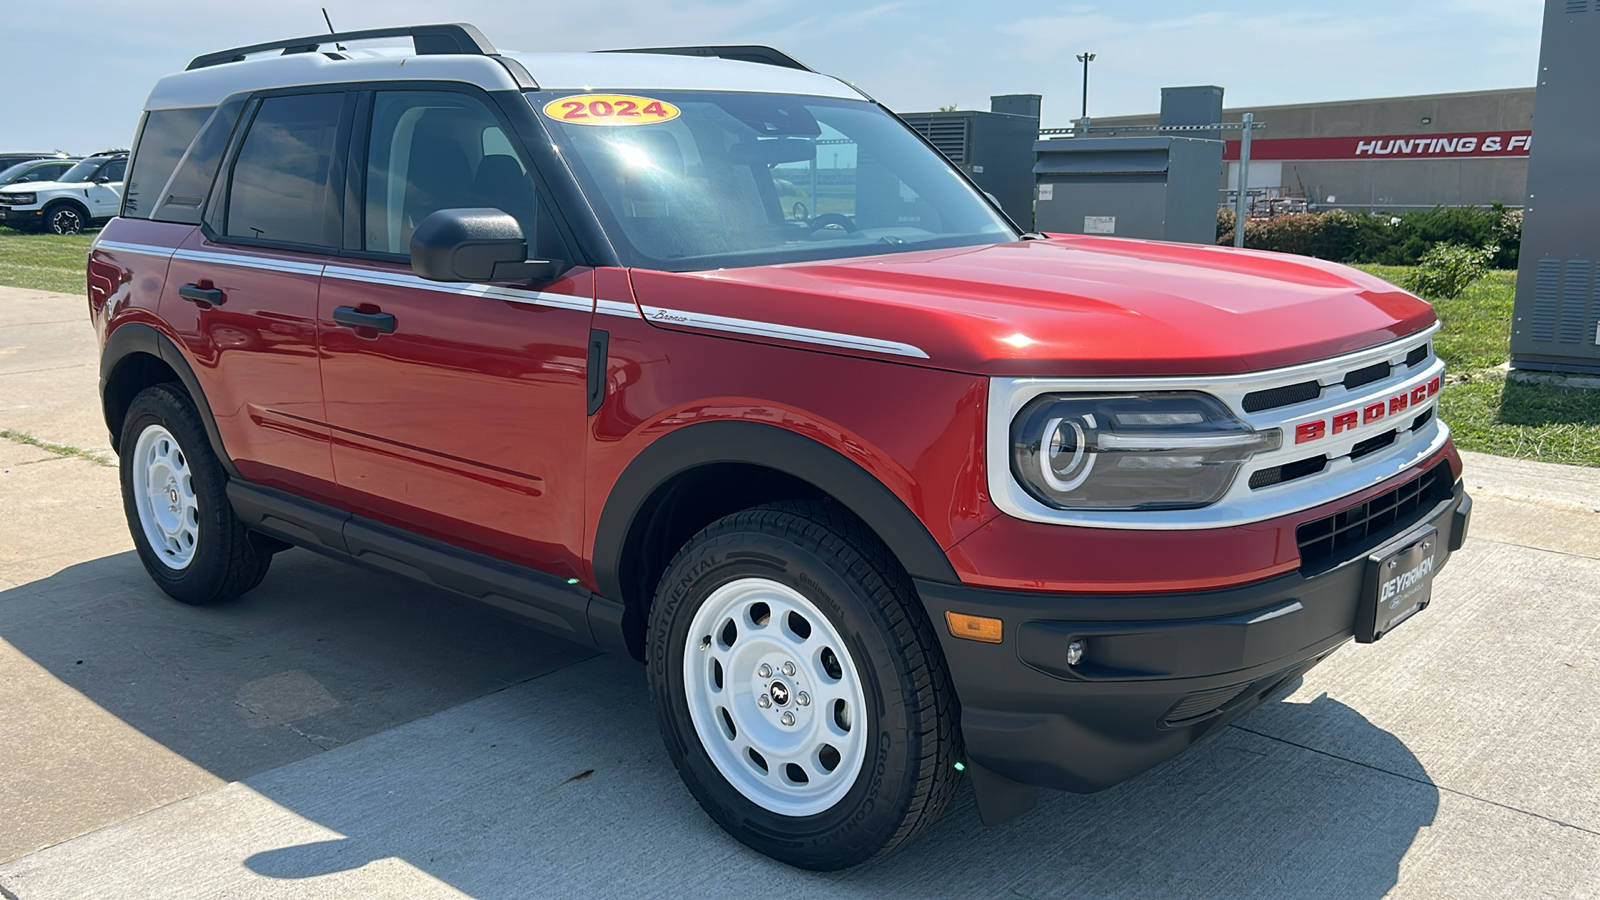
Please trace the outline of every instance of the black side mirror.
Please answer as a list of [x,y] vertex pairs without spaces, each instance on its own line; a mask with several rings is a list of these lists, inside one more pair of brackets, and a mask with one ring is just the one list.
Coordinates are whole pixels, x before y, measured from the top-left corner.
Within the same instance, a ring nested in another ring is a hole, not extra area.
[[111,183],[111,179],[106,176],[99,176],[94,179],[94,183],[99,184],[104,184]]
[[413,233],[410,248],[413,272],[424,279],[443,282],[475,282],[525,280],[547,282],[560,275],[561,265],[556,261],[527,259],[527,242],[520,225],[514,217],[496,208],[455,208],[435,211],[421,222]]

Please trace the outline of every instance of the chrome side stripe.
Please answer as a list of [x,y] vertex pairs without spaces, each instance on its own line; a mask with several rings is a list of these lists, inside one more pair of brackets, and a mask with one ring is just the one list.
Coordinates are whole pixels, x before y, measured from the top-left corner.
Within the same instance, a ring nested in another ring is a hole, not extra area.
[[534,305],[629,318],[640,316],[662,325],[677,325],[731,334],[744,334],[809,344],[867,351],[926,360],[930,356],[919,347],[896,341],[746,319],[651,306],[638,306],[627,301],[605,300],[594,301],[572,295],[516,289],[490,284],[433,282],[407,273],[300,262],[209,251],[185,250],[101,240],[95,245],[119,251],[199,262],[208,262],[296,274],[317,275],[349,281],[379,284]]
[[471,283],[434,282],[406,273],[365,269],[358,269],[329,265],[324,272],[326,276],[343,280],[381,284],[465,296],[473,296],[519,303],[588,312],[593,309],[593,300],[573,295],[515,289],[494,285]]
[[170,259],[175,251],[174,248],[162,247],[150,245],[135,244],[106,240],[97,240],[92,247],[116,251],[156,257]]
[[678,325],[737,334],[746,334],[806,343],[870,351],[913,358],[928,359],[929,355],[921,349],[909,344],[887,340],[785,325],[650,306],[640,305],[645,317],[649,321],[665,325]]
[[602,314],[636,319],[641,317],[638,307],[633,302],[601,299],[597,301],[596,312]]
[[320,275],[324,264],[303,262],[207,251],[179,250],[173,253],[172,259],[185,261],[214,263],[295,274]]

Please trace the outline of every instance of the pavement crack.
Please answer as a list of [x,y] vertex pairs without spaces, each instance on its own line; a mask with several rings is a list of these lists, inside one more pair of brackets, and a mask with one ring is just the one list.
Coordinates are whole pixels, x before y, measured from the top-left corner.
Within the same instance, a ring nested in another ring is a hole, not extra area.
[[1529,544],[1507,541],[1484,537],[1472,537],[1473,542],[1483,542],[1553,554],[1574,559],[1593,560],[1600,560],[1600,556],[1555,549]]
[[1430,779],[1421,778],[1350,758],[1318,748],[1232,723],[1229,727],[1266,739],[1422,785],[1457,796],[1495,806],[1519,814],[1538,819],[1600,838],[1600,831],[1571,823],[1553,817],[1440,784]]
[[71,457],[83,459],[97,465],[105,467],[115,467],[115,462],[110,459],[92,451],[66,445],[58,444],[43,440],[33,435],[23,432],[0,428],[0,438],[37,448],[60,457]]

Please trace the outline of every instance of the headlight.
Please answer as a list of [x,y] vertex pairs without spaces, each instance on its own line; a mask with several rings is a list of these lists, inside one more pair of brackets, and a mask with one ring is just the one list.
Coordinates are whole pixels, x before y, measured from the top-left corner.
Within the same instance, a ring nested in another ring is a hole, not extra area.
[[8,205],[31,205],[36,202],[36,193],[11,193],[0,195],[0,203],[4,203]]
[[1256,431],[1234,416],[1224,404],[1209,395],[1193,392],[1137,394],[1056,394],[1040,396],[1022,409],[1011,424],[1012,470],[1019,483],[1040,502],[1059,509],[1137,510],[1199,508],[1215,502],[1226,493],[1240,467],[1256,453],[1280,447],[1281,430]]

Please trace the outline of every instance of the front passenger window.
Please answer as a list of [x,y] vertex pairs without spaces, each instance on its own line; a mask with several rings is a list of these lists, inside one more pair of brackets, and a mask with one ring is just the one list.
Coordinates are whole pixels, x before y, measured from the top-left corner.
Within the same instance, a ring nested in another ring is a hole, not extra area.
[[496,207],[518,219],[533,254],[555,238],[554,229],[540,219],[541,205],[531,176],[496,117],[477,99],[460,93],[439,91],[379,91],[374,97],[367,166],[364,241],[365,250],[407,256],[413,231],[423,219],[441,208]]

